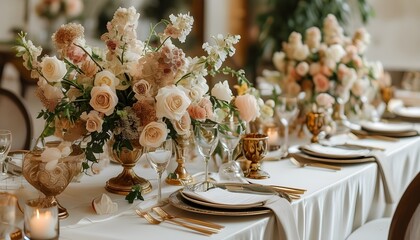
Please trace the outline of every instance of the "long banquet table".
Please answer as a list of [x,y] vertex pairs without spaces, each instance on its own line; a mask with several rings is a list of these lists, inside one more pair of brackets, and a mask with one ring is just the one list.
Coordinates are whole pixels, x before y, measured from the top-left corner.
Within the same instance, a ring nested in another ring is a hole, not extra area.
[[[268,179],[254,181],[259,183],[281,185],[307,189],[301,199],[291,202],[301,239],[316,239],[333,240],[344,239],[359,226],[370,220],[382,217],[391,217],[400,197],[409,183],[420,170],[420,137],[401,138],[398,142],[362,139],[359,144],[384,147],[387,164],[392,169],[389,176],[397,195],[397,201],[388,204],[384,196],[383,184],[376,163],[341,164],[342,170],[334,171],[308,167],[299,168],[287,160],[271,161],[264,161],[262,166],[272,177]],[[151,193],[144,195],[145,201],[137,201],[133,204],[128,204],[123,196],[106,192],[104,185],[107,179],[117,175],[121,171],[121,167],[112,163],[98,174],[91,176],[83,176],[79,182],[71,183],[67,189],[58,197],[60,203],[68,209],[70,217],[60,222],[60,239],[204,239],[278,239],[272,234],[275,224],[275,220],[272,213],[262,215],[238,217],[201,215],[184,211],[170,205],[164,206],[170,213],[215,222],[226,226],[221,232],[210,237],[205,236],[165,223],[158,225],[152,225],[136,215],[133,209],[137,207],[144,208],[150,207],[155,202],[157,183],[156,174],[151,168],[145,168],[143,163],[138,164],[135,171],[141,176],[150,180],[154,189]],[[118,214],[106,215],[96,215],[91,206],[92,199],[103,193],[108,194],[119,206]],[[163,184],[164,197],[175,191],[180,187]],[[199,171],[203,164],[199,162],[189,163],[191,173]]]

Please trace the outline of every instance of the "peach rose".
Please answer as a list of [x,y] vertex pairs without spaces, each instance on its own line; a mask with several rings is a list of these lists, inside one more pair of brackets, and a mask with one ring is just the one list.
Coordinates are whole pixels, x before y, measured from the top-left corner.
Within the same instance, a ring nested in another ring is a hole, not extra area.
[[171,121],[174,128],[177,133],[176,134],[189,136],[190,135],[191,119],[189,114],[187,113],[185,113],[181,118],[179,121]]
[[318,73],[320,74],[317,74],[313,77],[313,81],[315,86],[315,90],[318,92],[324,92],[328,91],[329,87],[329,80],[325,75]]
[[162,122],[152,122],[147,125],[146,125],[141,133],[139,140],[139,143],[144,147],[158,147],[166,140],[168,132],[167,125]]
[[212,105],[211,101],[207,98],[202,98],[198,104],[189,105],[188,112],[190,115],[190,117],[196,120],[200,121],[204,121],[207,119],[212,119],[213,117]]
[[103,113],[108,116],[112,114],[114,110],[114,109],[118,102],[118,98],[116,94],[113,89],[107,85],[103,84],[104,85],[93,87],[91,91],[91,97],[90,104],[93,108],[95,110],[99,112]]
[[67,71],[66,66],[64,62],[59,60],[56,56],[52,57],[44,57],[41,63],[41,71],[43,75],[48,82],[56,82],[61,81],[64,76],[66,75]]
[[82,119],[86,121],[86,130],[90,132],[96,132],[94,131],[101,132],[102,132],[102,125],[104,121],[103,120],[98,111],[90,111],[89,114],[86,114],[86,112],[83,112],[81,116]]
[[144,97],[150,96],[150,94],[149,94],[151,86],[150,87],[150,83],[143,79],[138,81],[133,84],[133,90],[135,93],[135,98],[139,100]]
[[259,111],[259,107],[256,99],[254,95],[246,94],[236,97],[235,101],[235,105],[238,109],[239,113],[241,119],[247,122],[253,121],[254,120],[258,117],[260,113]]
[[159,89],[158,93],[156,97],[156,114],[158,118],[166,117],[171,120],[180,120],[182,116],[186,113],[188,107],[192,101],[188,97],[185,92],[178,88],[174,85],[171,86],[167,86]]

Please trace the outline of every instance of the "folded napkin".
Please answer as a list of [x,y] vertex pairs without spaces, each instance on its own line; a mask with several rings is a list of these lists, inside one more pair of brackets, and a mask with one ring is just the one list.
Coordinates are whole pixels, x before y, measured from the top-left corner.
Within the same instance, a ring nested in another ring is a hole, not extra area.
[[219,188],[214,188],[204,192],[194,192],[186,190],[185,193],[200,200],[218,204],[231,205],[237,207],[242,204],[244,206],[261,202],[263,203],[262,207],[267,208],[272,210],[275,216],[276,225],[275,232],[276,239],[285,240],[298,240],[299,236],[296,223],[291,205],[287,200],[276,195],[265,195],[246,193],[231,192],[227,190]]
[[381,178],[383,183],[385,199],[387,203],[395,203],[396,199],[396,194],[395,187],[392,182],[391,179],[390,174],[392,170],[392,168],[389,163],[391,161],[386,161],[386,157],[383,152],[379,151],[372,151],[372,155],[376,160]]
[[101,197],[96,198],[92,201],[92,205],[96,213],[100,215],[106,214],[110,214],[114,213],[118,211],[118,205],[115,201],[114,203],[109,196],[105,194],[102,194]]

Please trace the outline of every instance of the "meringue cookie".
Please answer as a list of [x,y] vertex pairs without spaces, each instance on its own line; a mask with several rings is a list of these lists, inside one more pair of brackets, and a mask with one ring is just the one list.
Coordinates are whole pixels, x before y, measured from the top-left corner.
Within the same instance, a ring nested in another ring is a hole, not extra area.
[[102,194],[102,196],[94,199],[92,202],[92,206],[96,213],[100,215],[105,214],[110,214],[115,212],[118,211],[118,205],[116,202],[112,202],[111,198],[107,195],[106,194]]

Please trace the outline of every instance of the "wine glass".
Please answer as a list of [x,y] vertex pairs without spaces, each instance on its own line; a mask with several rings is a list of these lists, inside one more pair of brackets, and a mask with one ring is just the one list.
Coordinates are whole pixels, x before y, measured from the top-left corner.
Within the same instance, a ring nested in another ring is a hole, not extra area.
[[162,204],[161,189],[161,180],[162,174],[165,170],[167,167],[172,156],[172,139],[166,139],[162,144],[157,147],[146,147],[144,151],[145,151],[146,158],[154,170],[157,172],[158,176],[158,198],[157,200],[158,204]]
[[223,147],[228,153],[228,162],[223,164],[219,168],[219,174],[220,178],[223,178],[229,180],[238,180],[244,176],[243,172],[239,164],[235,161],[233,161],[233,153],[240,140],[242,134],[244,133],[245,129],[244,123],[237,119],[235,119],[220,123],[218,128],[220,141]]
[[279,117],[281,123],[284,127],[284,140],[282,148],[282,157],[286,157],[288,155],[289,141],[289,123],[297,116],[298,110],[298,99],[295,97],[283,96],[278,97],[278,102],[275,108],[277,116]]
[[198,124],[197,124],[194,130],[196,142],[200,153],[204,158],[205,162],[205,190],[208,190],[209,186],[208,166],[209,160],[217,145],[218,139],[218,131],[217,124],[215,123],[200,123]]
[[10,235],[15,227],[14,228],[16,213],[16,208],[17,200],[16,196],[6,192],[0,192],[0,239],[10,239]]
[[11,131],[2,129],[0,131],[0,165],[1,175],[5,175],[7,174],[7,170],[5,164],[5,160],[11,147],[12,141],[12,136]]

